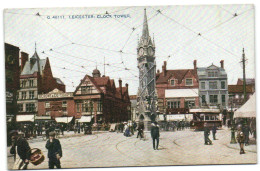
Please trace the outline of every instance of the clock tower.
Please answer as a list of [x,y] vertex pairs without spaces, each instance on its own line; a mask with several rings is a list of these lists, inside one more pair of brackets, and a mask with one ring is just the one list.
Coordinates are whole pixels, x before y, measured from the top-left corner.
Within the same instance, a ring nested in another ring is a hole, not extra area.
[[151,122],[155,121],[157,117],[157,95],[155,86],[156,84],[156,74],[155,51],[155,46],[154,42],[149,35],[148,23],[147,20],[146,9],[144,9],[144,18],[142,34],[141,38],[138,41],[137,54],[137,58],[139,73],[139,86],[137,96],[137,122],[143,122],[145,127],[145,130],[149,130]]

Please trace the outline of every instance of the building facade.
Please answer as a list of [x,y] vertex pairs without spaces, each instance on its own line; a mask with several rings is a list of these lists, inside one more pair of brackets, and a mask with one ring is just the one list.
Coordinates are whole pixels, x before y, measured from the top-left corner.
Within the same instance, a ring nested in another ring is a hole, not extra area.
[[146,13],[146,8],[144,11],[144,18],[142,35],[138,43],[137,52],[137,58],[139,73],[139,86],[137,96],[137,117],[136,121],[139,122],[144,122],[145,128],[145,129],[149,129],[150,123],[151,121],[155,121],[157,117],[157,95],[155,86],[156,82],[156,75],[155,52],[155,45],[150,36],[149,33],[147,18]]
[[127,121],[131,119],[131,106],[130,99],[128,93],[128,84],[124,87],[122,87],[122,80],[119,80],[119,86],[120,87],[116,88],[114,80],[109,78],[108,76],[101,76],[100,71],[95,69],[92,74],[93,76],[86,75],[81,81],[81,82],[77,87],[74,93],[74,97],[76,112],[76,116],[91,116],[94,123],[113,123]]
[[24,53],[21,53],[21,65],[20,84],[20,88],[18,91],[17,95],[18,99],[17,103],[18,113],[20,115],[37,115],[38,111],[38,95],[50,92],[51,91],[56,88],[60,90],[65,92],[65,86],[62,81],[58,78],[53,77],[50,64],[48,57],[45,59],[40,59],[35,48],[35,52],[33,56],[29,59],[28,60],[28,55]]
[[[242,79],[238,79],[237,84],[238,85],[228,85],[228,92],[230,97],[229,100],[229,105],[228,103],[229,109],[230,109],[232,105],[233,110],[236,109],[240,108],[245,102],[244,100],[244,96],[243,81]],[[246,82],[246,101],[254,94],[255,90],[255,80],[253,79],[247,79]]]
[[19,66],[19,61],[20,51],[19,47],[17,47],[7,43],[5,43],[5,80],[6,86],[5,84],[6,90],[6,111],[7,119],[9,119],[11,121],[17,113],[17,102],[16,98],[17,94],[17,90],[19,89],[19,73],[20,75]]
[[158,109],[161,114],[185,114],[189,112],[189,108],[194,107],[199,107],[199,90],[198,92],[199,85],[197,73],[196,69],[197,65],[197,61],[195,59],[194,64],[194,68],[192,69],[167,70],[167,63],[165,60],[162,68],[162,72],[157,71],[156,82],[156,87],[158,94]]
[[71,117],[80,118],[80,116],[77,116],[75,110],[75,106],[73,96],[73,92],[64,92],[56,88],[54,90],[48,93],[38,95],[38,116],[49,116],[52,118],[50,119],[55,119],[57,117],[63,117],[63,116],[67,117]]
[[224,68],[224,61],[222,60],[220,61],[221,67],[218,67],[212,64],[211,66],[207,67],[201,67],[197,69],[197,72],[199,80],[199,85],[200,105],[202,107],[207,107],[214,106],[224,110],[226,110],[228,105],[228,98],[229,100],[228,93],[228,81],[227,74]]

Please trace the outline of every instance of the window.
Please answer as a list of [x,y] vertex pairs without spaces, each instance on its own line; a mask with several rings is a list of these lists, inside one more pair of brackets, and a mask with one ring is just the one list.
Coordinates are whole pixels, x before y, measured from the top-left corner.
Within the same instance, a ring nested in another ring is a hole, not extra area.
[[212,104],[218,103],[218,95],[210,95],[210,103],[214,103]]
[[222,95],[222,104],[225,104],[226,102],[226,96],[224,95]]
[[33,86],[34,81],[33,80],[29,80],[29,87],[33,87],[34,85]]
[[208,73],[208,77],[218,77],[218,72],[216,71],[209,71]]
[[20,112],[24,111],[23,110],[23,104],[17,104],[18,110]]
[[205,82],[201,82],[201,89],[206,89],[205,86]]
[[67,101],[62,101],[62,107],[67,107]]
[[31,112],[35,111],[35,104],[33,103],[29,103],[27,104],[26,105],[26,112]]
[[26,92],[22,92],[22,99],[26,99]]
[[204,103],[205,105],[206,101],[206,95],[202,95],[201,97],[202,99],[202,103]]
[[167,102],[168,108],[172,109],[175,108],[180,108],[180,101],[169,101]]
[[24,80],[22,80],[20,84],[20,85],[22,88],[26,87],[26,81]]
[[45,102],[45,108],[50,108],[50,102]]
[[81,89],[81,93],[85,94],[86,93],[92,93],[92,87],[90,86],[82,86]]
[[170,80],[170,83],[173,87],[175,84],[175,80]]
[[185,81],[185,85],[188,86],[192,86],[193,84],[193,80],[191,79],[186,79]]
[[189,108],[195,106],[195,101],[185,101],[185,108]]
[[209,82],[209,89],[217,89],[217,81],[211,81],[213,82]]
[[221,89],[225,89],[226,88],[225,83],[225,81],[221,81]]
[[67,115],[68,113],[66,109],[63,110],[63,115]]
[[45,115],[50,116],[50,111],[46,111],[45,114]]
[[102,101],[98,101],[98,110],[97,111],[101,112],[102,110]]
[[77,110],[77,112],[80,112],[80,104],[78,103],[76,104]]
[[34,99],[34,91],[29,91],[29,99]]

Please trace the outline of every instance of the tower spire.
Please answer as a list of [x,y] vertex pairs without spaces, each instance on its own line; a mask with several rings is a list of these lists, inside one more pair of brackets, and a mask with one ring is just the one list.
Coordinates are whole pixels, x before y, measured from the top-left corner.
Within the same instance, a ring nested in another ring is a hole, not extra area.
[[144,17],[143,26],[142,37],[148,39],[149,37],[149,32],[147,18],[146,11],[146,7],[144,10]]

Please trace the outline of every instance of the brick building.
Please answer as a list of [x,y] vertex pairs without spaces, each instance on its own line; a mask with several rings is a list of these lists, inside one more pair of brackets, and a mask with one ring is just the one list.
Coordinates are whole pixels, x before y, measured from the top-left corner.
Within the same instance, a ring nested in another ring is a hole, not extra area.
[[162,73],[157,69],[156,80],[156,88],[158,95],[158,109],[161,114],[183,114],[188,112],[189,107],[195,106],[199,106],[199,99],[198,88],[199,88],[197,72],[196,70],[197,66],[196,59],[194,62],[194,68],[192,69],[167,70],[167,63],[165,60],[162,69]]
[[[244,93],[243,86],[243,79],[238,79],[237,84],[238,85],[228,85],[228,92],[230,97],[233,97],[229,99],[229,108],[231,108],[231,104],[233,108],[236,109],[240,108],[244,103],[244,96],[243,91]],[[253,79],[246,79],[246,100],[247,100],[254,94],[255,90],[255,80]]]
[[47,93],[51,91],[56,88],[60,90],[65,92],[65,86],[62,81],[58,78],[53,77],[50,64],[48,57],[45,59],[40,59],[35,48],[35,52],[34,55],[30,58],[28,58],[28,54],[27,54],[23,52],[21,54],[21,65],[20,84],[20,88],[18,91],[18,100],[17,104],[18,108],[18,114],[27,115],[36,115],[38,111],[38,95],[40,94]]
[[116,88],[114,80],[109,78],[108,76],[99,76],[101,75],[99,70],[95,69],[92,74],[93,76],[86,75],[81,81],[81,82],[77,87],[74,93],[74,97],[76,110],[76,115],[83,116],[90,116],[95,123],[112,123],[126,121],[131,118],[130,114],[131,106],[130,99],[128,93],[128,84],[124,87],[122,87],[122,80],[119,80],[119,86],[120,87]]
[[55,119],[57,117],[64,117],[62,116],[71,117],[80,118],[80,116],[75,115],[75,106],[73,96],[73,92],[64,92],[56,88],[54,90],[48,93],[38,95],[38,116],[49,116],[52,118],[50,119]]
[[20,51],[19,47],[17,47],[7,43],[5,43],[5,69],[6,97],[6,111],[7,119],[10,119],[16,115],[17,111],[17,102],[16,98],[17,94],[17,90],[19,89],[19,64],[19,59]]

